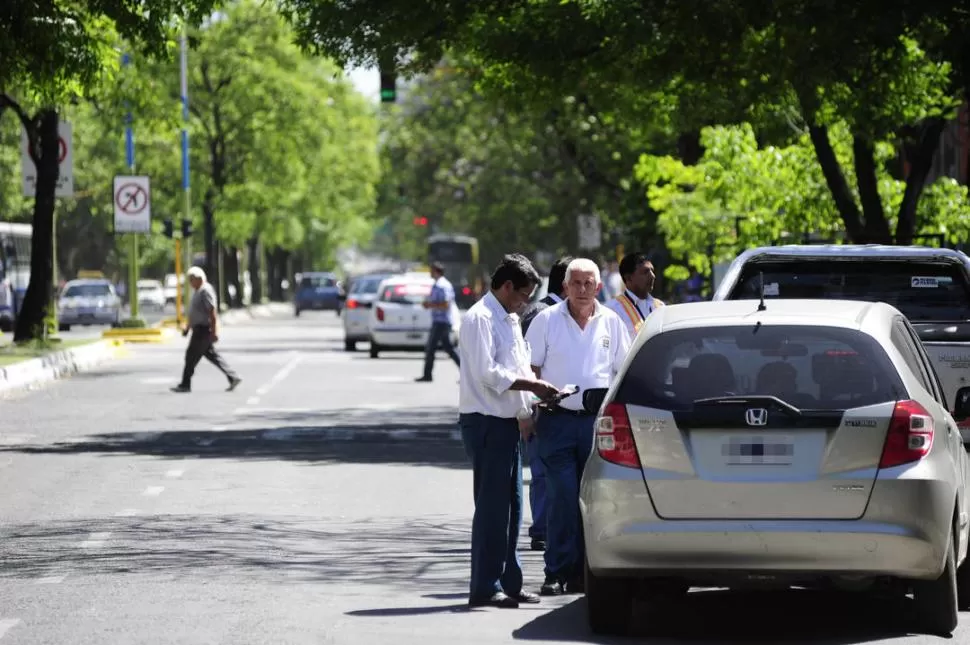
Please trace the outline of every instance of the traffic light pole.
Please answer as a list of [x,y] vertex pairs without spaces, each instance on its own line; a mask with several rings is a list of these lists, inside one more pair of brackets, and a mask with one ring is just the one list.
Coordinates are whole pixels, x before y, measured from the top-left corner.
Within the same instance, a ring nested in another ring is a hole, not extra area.
[[[190,117],[188,99],[188,45],[185,26],[180,37],[180,82],[183,125],[181,133],[182,171],[183,177],[184,207],[182,233],[185,244],[185,252],[184,265],[189,266],[191,258],[191,248],[190,235],[185,235],[191,224],[190,158],[189,153],[189,138],[188,127]],[[176,242],[176,269],[178,284],[178,298],[181,305],[187,306],[188,290],[188,281],[183,282],[182,274],[179,268],[181,260],[181,242]],[[177,317],[180,328],[182,324],[180,312],[183,308],[177,304]]]
[[176,323],[180,330],[183,326],[182,305],[182,280],[181,255],[182,251],[181,246],[181,238],[177,237],[174,241],[175,245],[175,271],[177,284],[176,289],[175,307],[176,309]]
[[[135,320],[139,318],[139,313],[137,284],[139,272],[138,243],[138,233],[130,233],[129,282],[128,290],[129,298],[130,319]],[[127,122],[125,133],[127,164],[130,174],[134,176],[135,170],[134,143],[132,125],[132,115],[129,109],[127,116]],[[123,65],[127,66],[131,60],[127,53],[123,55]]]

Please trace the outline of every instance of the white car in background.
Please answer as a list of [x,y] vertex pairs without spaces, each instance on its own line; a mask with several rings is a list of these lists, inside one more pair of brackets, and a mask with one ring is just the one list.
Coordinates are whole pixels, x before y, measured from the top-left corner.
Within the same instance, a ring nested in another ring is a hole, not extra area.
[[145,279],[137,281],[138,298],[139,307],[160,311],[164,310],[166,303],[166,298],[162,284],[159,280]]
[[383,281],[391,275],[386,273],[363,275],[353,278],[345,300],[342,314],[345,340],[345,351],[355,351],[357,342],[370,342],[369,320],[372,307],[378,296],[378,289]]
[[[410,273],[391,277],[381,282],[376,299],[370,311],[368,327],[371,358],[378,358],[380,351],[424,351],[431,325],[431,311],[423,307],[423,303],[429,298],[434,281],[427,273]],[[452,304],[453,331],[452,342],[456,344],[461,315],[457,306]]]

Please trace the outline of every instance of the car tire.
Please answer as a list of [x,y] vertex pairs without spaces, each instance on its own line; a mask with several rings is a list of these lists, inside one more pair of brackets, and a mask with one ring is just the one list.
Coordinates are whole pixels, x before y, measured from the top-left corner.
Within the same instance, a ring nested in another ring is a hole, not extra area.
[[372,341],[370,345],[370,353],[369,351],[370,358],[374,359],[379,358],[380,346]]
[[356,341],[352,340],[345,340],[345,351],[352,352],[356,351]]
[[959,619],[955,543],[955,536],[951,534],[947,550],[946,561],[943,572],[937,579],[930,581],[916,581],[913,586],[916,614],[920,630],[928,634],[943,636],[951,634],[958,624]]
[[294,316],[299,318],[301,311],[299,308],[295,308],[294,311]]
[[71,328],[71,324],[59,324],[58,327],[59,331],[64,332],[69,332]]
[[634,606],[634,598],[632,580],[625,578],[613,578],[599,577],[592,573],[586,561],[585,566],[585,590],[589,626],[593,633],[601,635],[624,636],[628,634],[632,620]]

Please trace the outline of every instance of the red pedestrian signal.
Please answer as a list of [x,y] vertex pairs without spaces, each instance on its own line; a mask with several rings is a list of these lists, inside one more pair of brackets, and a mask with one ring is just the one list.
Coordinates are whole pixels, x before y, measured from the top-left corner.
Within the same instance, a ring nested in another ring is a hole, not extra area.
[[416,216],[413,220],[414,225],[419,226],[428,226],[428,218],[423,216]]

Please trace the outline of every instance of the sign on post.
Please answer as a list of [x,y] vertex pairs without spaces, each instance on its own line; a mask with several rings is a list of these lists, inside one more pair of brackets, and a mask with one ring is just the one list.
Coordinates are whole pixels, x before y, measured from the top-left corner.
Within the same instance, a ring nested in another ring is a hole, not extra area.
[[[72,128],[69,122],[60,121],[58,125],[59,137],[59,176],[55,191],[55,197],[73,197],[74,193]],[[21,130],[22,167],[23,189],[25,197],[36,197],[37,168],[26,130]]]
[[149,176],[115,176],[113,186],[114,216],[114,232],[119,233],[134,233],[147,234],[151,232],[151,206],[150,183]]
[[578,242],[579,248],[585,250],[594,250],[599,248],[602,244],[602,236],[601,223],[599,217],[595,215],[579,215],[577,218]]

